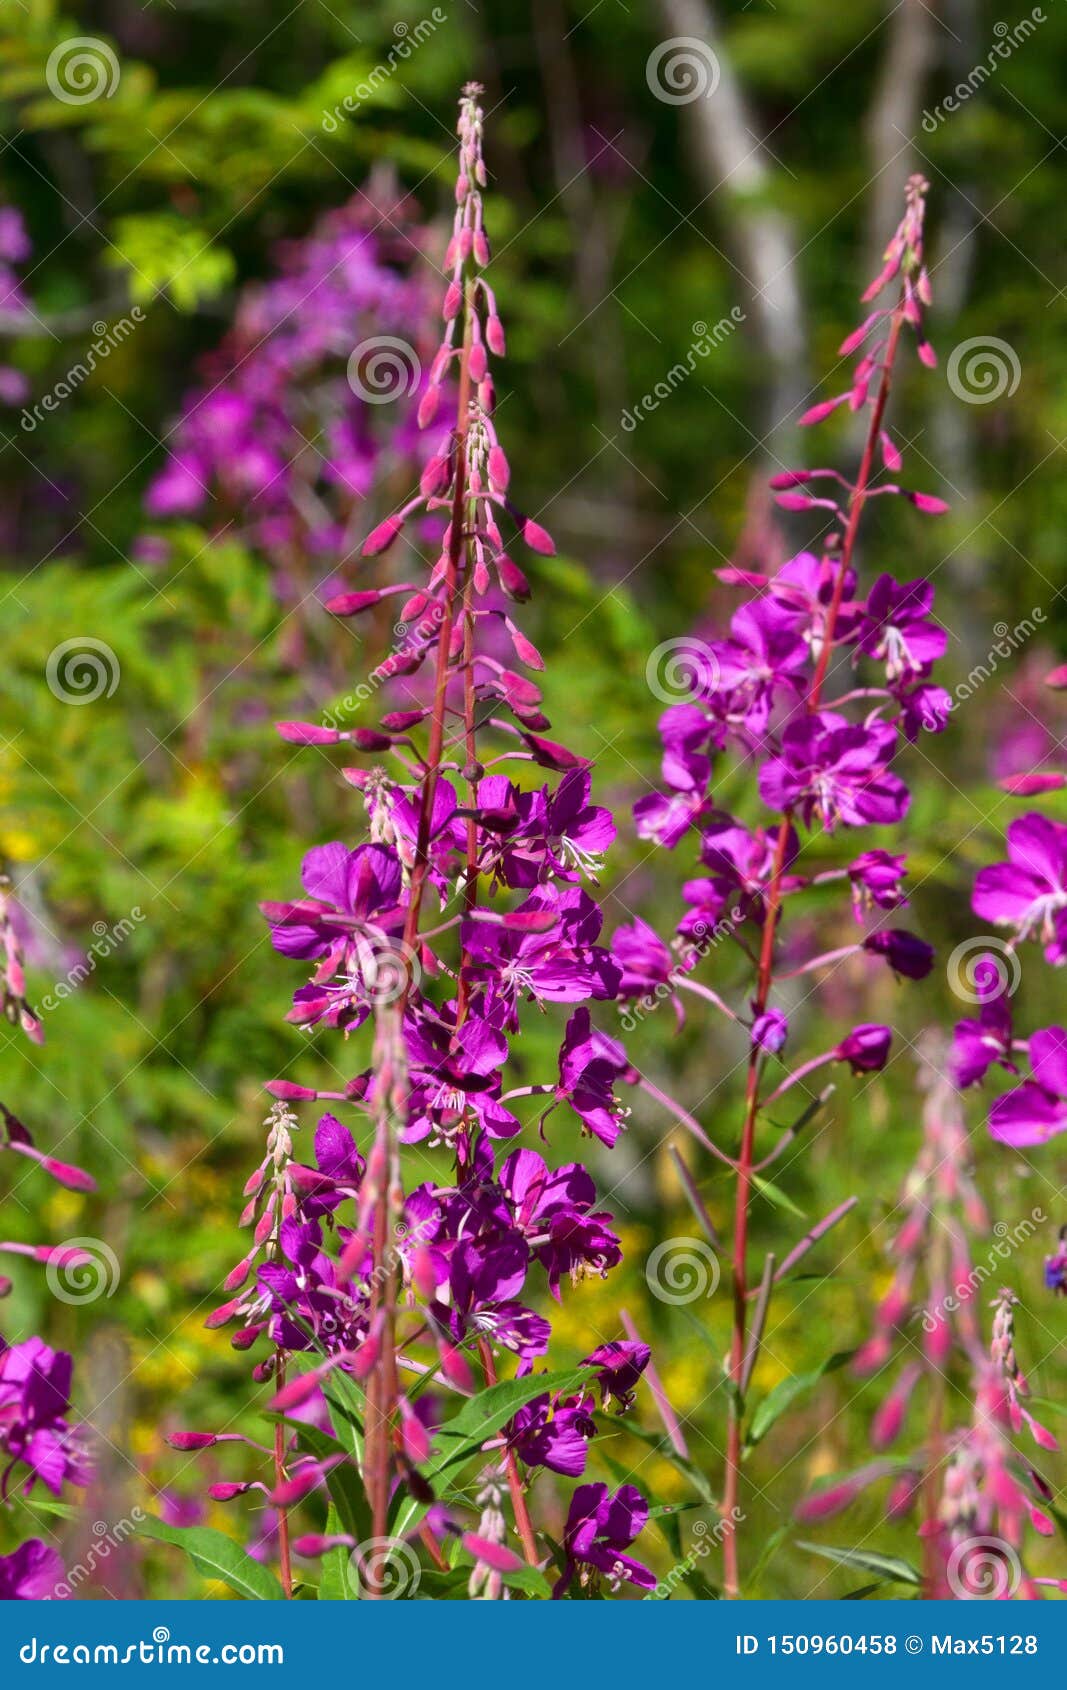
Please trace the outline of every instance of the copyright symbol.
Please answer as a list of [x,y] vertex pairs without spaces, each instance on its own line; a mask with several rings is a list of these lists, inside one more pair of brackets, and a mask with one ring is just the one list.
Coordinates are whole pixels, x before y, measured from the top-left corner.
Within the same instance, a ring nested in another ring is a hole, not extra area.
[[905,1649],[907,1653],[914,1655],[921,1653],[923,1649],[923,1641],[921,1637],[914,1635],[910,1635],[905,1640]]

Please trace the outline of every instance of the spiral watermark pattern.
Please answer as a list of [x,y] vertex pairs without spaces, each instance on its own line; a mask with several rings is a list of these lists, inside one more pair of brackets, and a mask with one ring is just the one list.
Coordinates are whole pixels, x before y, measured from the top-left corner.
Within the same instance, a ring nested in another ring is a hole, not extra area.
[[708,1242],[690,1237],[676,1237],[660,1242],[648,1257],[645,1270],[646,1281],[653,1295],[660,1301],[673,1306],[681,1306],[713,1295],[719,1283],[720,1269],[718,1258]]
[[45,676],[50,690],[56,698],[65,703],[82,705],[94,702],[104,696],[111,697],[118,687],[121,671],[117,655],[105,642],[90,636],[76,636],[55,646],[46,661]]
[[71,105],[85,105],[101,97],[110,98],[118,88],[121,72],[117,55],[108,43],[96,37],[71,37],[53,49],[46,63],[45,76],[48,89],[58,100]]
[[948,359],[946,373],[949,388],[956,398],[970,404],[986,404],[1015,394],[1021,380],[1021,364],[1017,354],[1007,341],[991,336],[977,336],[962,342],[954,348]]
[[674,704],[691,699],[695,693],[715,690],[718,685],[720,672],[717,660],[710,647],[693,637],[681,636],[662,642],[650,654],[646,664],[646,683],[653,696],[665,704]]
[[419,386],[422,371],[421,362],[415,350],[407,341],[395,336],[380,335],[368,338],[355,347],[348,360],[347,371],[348,384],[355,395],[370,404],[381,404],[412,395]]
[[384,1007],[399,1001],[419,986],[422,970],[417,949],[401,940],[375,949],[361,967],[363,985],[368,1002],[375,1007]]
[[1021,1566],[1016,1549],[996,1536],[979,1536],[963,1540],[953,1548],[947,1566],[948,1583],[957,1599],[1003,1600],[1011,1598],[1017,1590],[1022,1576]]
[[1015,951],[1005,940],[989,935],[977,935],[956,946],[949,957],[946,966],[947,981],[951,991],[960,1001],[972,1005],[979,1005],[1001,995],[1014,996],[1021,979],[1021,964]]
[[651,92],[661,102],[673,105],[686,105],[702,98],[711,98],[718,86],[721,74],[718,59],[705,42],[696,37],[673,37],[658,44],[649,56],[646,65],[646,81]]
[[118,1258],[109,1245],[100,1239],[79,1237],[67,1240],[55,1251],[46,1268],[46,1281],[52,1294],[57,1300],[70,1305],[87,1304],[113,1295],[118,1287],[121,1275]]
[[385,1537],[374,1537],[359,1543],[351,1553],[350,1561],[365,1585],[374,1585],[380,1598],[391,1600],[414,1597],[419,1585],[422,1569],[415,1552],[404,1540]]

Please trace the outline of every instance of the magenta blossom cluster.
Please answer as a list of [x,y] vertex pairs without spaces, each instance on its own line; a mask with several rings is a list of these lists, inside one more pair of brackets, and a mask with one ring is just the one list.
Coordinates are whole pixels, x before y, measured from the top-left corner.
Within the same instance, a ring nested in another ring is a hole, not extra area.
[[[871,498],[900,495],[924,512],[943,512],[943,501],[900,485],[901,457],[885,418],[900,336],[915,333],[922,363],[934,360],[921,326],[930,291],[923,255],[924,181],[913,177],[907,185],[905,213],[865,299],[871,303],[893,290],[842,344],[841,357],[856,358],[848,391],[807,411],[800,422],[814,425],[844,405],[866,418],[866,442],[854,478],[828,468],[786,471],[770,481],[779,504],[790,511],[831,514],[822,542],[766,572],[747,567],[719,570],[720,578],[752,594],[731,616],[728,637],[675,642],[688,680],[687,694],[661,715],[662,788],[638,800],[634,813],[639,836],[672,850],[691,832],[698,840],[699,869],[684,885],[685,910],[671,948],[643,922],[619,930],[611,948],[623,976],[620,994],[639,1003],[664,992],[695,994],[748,1030],[749,1051],[740,1147],[735,1157],[716,1151],[737,1173],[733,1269],[735,1314],[730,1368],[734,1386],[723,1511],[732,1518],[740,1477],[744,1386],[751,1375],[760,1338],[748,1336],[748,1206],[753,1183],[795,1140],[799,1126],[757,1157],[756,1134],[763,1112],[828,1064],[848,1064],[856,1074],[875,1072],[888,1061],[892,1030],[880,1024],[861,1023],[827,1050],[799,1061],[786,1003],[774,1001],[785,982],[824,974],[854,956],[885,964],[901,979],[921,980],[933,966],[931,945],[898,922],[906,900],[906,858],[866,837],[843,868],[839,849],[818,855],[830,836],[896,828],[907,812],[910,794],[899,768],[901,743],[946,726],[951,700],[931,676],[947,640],[933,613],[934,587],[926,580],[881,573],[864,589],[855,562],[861,518]],[[796,962],[781,943],[791,900],[835,883],[848,893],[860,931],[854,942]],[[747,1005],[731,1006],[697,976],[720,938],[738,944],[754,966]],[[751,767],[763,812],[755,822],[727,812],[714,800],[722,762]],[[724,1539],[727,1595],[738,1594],[736,1533]],[[761,1293],[756,1320],[765,1318],[766,1298]],[[686,1113],[660,1094],[680,1120]]]
[[[875,1460],[804,1499],[794,1512],[808,1524],[837,1515],[878,1480],[888,1482],[885,1516],[892,1521],[920,1512],[919,1533],[925,1556],[924,1594],[937,1598],[1038,1596],[1037,1585],[1059,1582],[1028,1577],[1019,1556],[1026,1526],[1047,1537],[1055,1530],[1045,1508],[1053,1495],[1047,1482],[1013,1440],[1024,1431],[1042,1451],[1058,1450],[1058,1441],[1027,1404],[1031,1392],[1014,1350],[1014,1293],[999,1292],[987,1348],[979,1299],[992,1262],[1009,1259],[1013,1246],[1007,1238],[991,1244],[988,1217],[974,1184],[969,1140],[957,1091],[931,1064],[924,1070],[923,1140],[918,1159],[905,1180],[897,1206],[899,1224],[890,1249],[894,1276],[875,1313],[874,1331],[852,1360],[858,1375],[894,1376],[870,1424]],[[946,1423],[945,1406],[957,1369],[970,1383],[974,1413],[964,1427]],[[920,1407],[921,1436],[914,1443],[906,1438],[912,1406]],[[906,1454],[895,1452],[904,1439]]]
[[272,562],[283,603],[299,598],[352,552],[366,523],[366,500],[387,471],[409,469],[427,456],[413,422],[382,432],[382,402],[420,394],[428,387],[422,364],[433,304],[425,282],[411,264],[425,242],[406,205],[363,191],[320,221],[304,239],[281,245],[276,278],[250,288],[240,298],[234,326],[202,365],[199,385],[188,395],[165,463],[148,487],[145,503],[149,516],[163,519],[207,513],[222,527],[233,525]]
[[[291,1413],[319,1400],[339,1371],[357,1384],[365,1400],[366,1444],[359,1472],[379,1537],[398,1484],[429,1509],[420,1536],[439,1565],[440,1542],[456,1534],[475,1561],[470,1593],[494,1596],[519,1559],[507,1544],[506,1496],[526,1563],[546,1559],[525,1500],[529,1475],[540,1468],[579,1478],[604,1404],[627,1409],[650,1352],[639,1340],[606,1337],[567,1389],[537,1388],[552,1335],[541,1292],[558,1301],[569,1283],[608,1272],[621,1258],[620,1241],[586,1166],[550,1157],[552,1112],[565,1107],[594,1141],[610,1148],[626,1122],[616,1088],[631,1077],[623,1048],[593,1024],[589,1005],[615,999],[622,971],[602,942],[594,873],[615,832],[610,814],[593,801],[586,760],[550,738],[532,672],[542,663],[502,603],[527,597],[527,577],[506,551],[500,523],[509,521],[532,552],[551,552],[550,536],[511,503],[509,465],[495,429],[492,360],[504,352],[483,216],[482,112],[473,85],[459,107],[460,158],[442,337],[418,411],[426,428],[451,404],[456,418],[422,473],[420,491],[377,527],[362,547],[368,558],[404,541],[411,573],[423,567],[417,544],[432,533],[435,559],[423,584],[349,590],[331,603],[336,615],[357,616],[397,590],[407,635],[371,677],[392,682],[389,707],[373,727],[281,723],[289,741],[345,746],[375,761],[343,772],[364,799],[369,838],[316,845],[304,858],[302,896],[265,906],[275,950],[305,969],[288,1018],[299,1026],[373,1035],[363,1063],[342,1057],[351,1077],[329,1089],[278,1078],[265,1158],[245,1188],[251,1241],[210,1324],[236,1324],[236,1347],[267,1346],[255,1376],[275,1380],[275,1406]],[[445,1422],[467,1395],[496,1384],[503,1359],[531,1386],[487,1446],[475,1527],[435,1479]],[[560,1590],[601,1577],[647,1585],[652,1576],[623,1553],[648,1513],[630,1486],[613,1498],[595,1484],[575,1494]],[[282,1585],[289,1586],[287,1508],[328,1480],[333,1461],[284,1443],[276,1447],[273,1483],[261,1487],[280,1512]],[[564,1013],[556,1071],[532,1084],[513,1052],[526,1016],[560,1007]],[[329,1102],[314,1131],[313,1158],[296,1155],[297,1105]],[[297,1552],[318,1555],[352,1538],[311,1532],[295,1541]],[[542,1150],[521,1141],[539,1122]],[[550,774],[538,784],[517,779],[539,767]],[[493,655],[503,629],[511,660]]]

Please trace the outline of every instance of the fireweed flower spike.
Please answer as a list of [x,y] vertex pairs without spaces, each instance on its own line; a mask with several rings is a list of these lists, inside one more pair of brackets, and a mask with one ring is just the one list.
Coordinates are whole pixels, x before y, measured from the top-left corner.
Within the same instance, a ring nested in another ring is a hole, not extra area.
[[[778,1084],[767,1085],[765,1074],[795,1044],[783,1010],[771,1001],[776,981],[831,968],[852,956],[883,959],[900,978],[919,979],[929,972],[933,953],[922,940],[881,918],[904,904],[905,860],[882,848],[865,848],[846,871],[809,862],[819,836],[897,824],[908,809],[909,792],[896,766],[902,740],[945,725],[950,700],[929,678],[946,640],[932,616],[933,589],[928,582],[878,575],[864,594],[857,576],[857,542],[863,513],[872,497],[900,495],[929,514],[947,508],[932,495],[905,490],[895,479],[903,465],[887,424],[887,405],[901,338],[914,332],[923,364],[935,362],[921,327],[931,293],[922,251],[926,182],[915,176],[907,184],[904,216],[886,251],[884,268],[864,296],[875,308],[840,348],[843,357],[858,355],[849,390],[808,410],[800,422],[814,425],[843,405],[867,417],[866,441],[854,481],[832,469],[788,471],[770,482],[780,505],[792,511],[830,511],[832,520],[818,552],[803,552],[769,575],[735,567],[719,572],[727,583],[757,590],[733,616],[728,639],[709,641],[694,665],[690,699],[670,706],[661,718],[664,790],[642,798],[634,809],[638,835],[673,850],[688,831],[699,829],[702,876],[684,886],[691,909],[678,928],[691,947],[686,971],[670,967],[670,954],[654,934],[624,928],[614,944],[626,994],[674,988],[701,991],[712,1005],[737,1015],[694,977],[710,946],[701,941],[729,914],[726,930],[754,960],[754,979],[746,996],[752,1030],[739,1151],[733,1241],[733,1330],[730,1358],[732,1393],[722,1514],[731,1519],[738,1504],[744,1416],[742,1381],[751,1376],[766,1302],[749,1283],[748,1218],[754,1179],[794,1140],[804,1118],[758,1161],[755,1146],[761,1110],[825,1063],[848,1063],[857,1074],[875,1072],[887,1061],[891,1032],[882,1026],[860,1025],[830,1050],[797,1064]],[[847,887],[865,934],[854,943],[785,970],[778,954],[783,915],[794,892],[836,881]],[[714,758],[728,748],[757,767],[758,793],[770,814],[755,830],[714,808],[710,791]],[[725,1594],[739,1595],[737,1532],[724,1538]],[[863,672],[859,682],[846,678],[837,698],[826,696],[847,665]],[[755,1297],[754,1333],[749,1333],[749,1302]]]
[[[509,614],[530,584],[505,549],[505,523],[532,553],[551,553],[550,536],[512,503],[509,466],[495,427],[492,364],[505,352],[484,221],[483,113],[473,84],[460,101],[458,174],[441,343],[417,410],[426,429],[454,417],[413,494],[366,538],[365,559],[402,546],[409,553],[400,642],[373,671],[389,692],[379,724],[324,732],[315,724],[279,724],[290,742],[338,743],[377,762],[343,771],[365,804],[368,839],[315,845],[303,860],[303,896],[264,906],[275,950],[306,970],[288,1019],[335,1035],[345,1076],[327,1089],[276,1078],[266,1154],[245,1188],[251,1242],[229,1276],[211,1325],[233,1325],[238,1349],[267,1346],[254,1377],[274,1381],[273,1408],[284,1414],[269,1479],[216,1486],[220,1500],[258,1490],[278,1512],[284,1580],[288,1511],[323,1490],[332,1498],[328,1529],[299,1535],[295,1552],[312,1556],[358,1542],[347,1527],[345,1490],[332,1490],[335,1462],[357,1468],[373,1539],[417,1542],[441,1572],[449,1537],[474,1563],[463,1589],[481,1599],[506,1595],[517,1568],[542,1566],[549,1554],[529,1510],[528,1475],[541,1469],[579,1479],[602,1412],[629,1409],[650,1356],[645,1344],[606,1337],[560,1390],[545,1372],[552,1322],[530,1305],[538,1285],[559,1302],[572,1282],[606,1273],[622,1259],[619,1240],[585,1166],[551,1159],[552,1115],[569,1109],[591,1141],[609,1148],[626,1126],[620,1088],[635,1080],[620,1043],[595,1027],[589,1008],[617,999],[623,970],[602,942],[595,874],[615,834],[611,813],[594,803],[586,760],[552,739],[532,680],[542,660]],[[623,1553],[648,1515],[633,1486],[610,1498],[596,1485],[595,1506],[572,1513],[564,1586],[653,1580]],[[550,1073],[508,1081],[513,1045],[530,1013],[556,1018],[560,1051]],[[448,1460],[476,1408],[481,1479],[452,1489]],[[333,601],[337,616],[357,615],[380,595],[363,584]],[[320,1435],[331,1423],[349,1450],[355,1401],[361,1454],[344,1457]],[[367,1595],[383,1595],[384,1568],[356,1556]],[[327,1102],[304,1152],[297,1110]],[[548,772],[542,785],[512,781],[516,762]],[[320,1430],[309,1450],[293,1416]],[[433,544],[428,572],[417,548]]]
[[[889,1383],[871,1422],[870,1439],[876,1453],[892,1451],[893,1458],[875,1462],[801,1500],[795,1517],[813,1523],[842,1511],[873,1484],[888,1478],[885,1509],[888,1520],[920,1513],[919,1533],[924,1549],[926,1595],[934,1597],[1037,1595],[1036,1582],[1024,1575],[1018,1558],[1026,1521],[1045,1536],[1053,1529],[1040,1504],[1049,1491],[1028,1456],[1011,1441],[1025,1431],[1039,1449],[1056,1450],[1058,1441],[1028,1408],[1029,1387],[1015,1354],[1014,1293],[1003,1289],[996,1298],[988,1351],[982,1333],[982,1291],[988,1264],[1001,1245],[988,1246],[989,1222],[973,1181],[970,1146],[957,1091],[931,1066],[922,1076],[927,1090],[920,1153],[904,1183],[895,1213],[899,1220],[889,1251],[894,1276],[875,1313],[874,1331],[852,1360],[855,1373]],[[947,1424],[948,1386],[960,1371],[970,1381],[974,1417],[963,1427]],[[908,1428],[922,1428],[919,1443],[909,1443]]]

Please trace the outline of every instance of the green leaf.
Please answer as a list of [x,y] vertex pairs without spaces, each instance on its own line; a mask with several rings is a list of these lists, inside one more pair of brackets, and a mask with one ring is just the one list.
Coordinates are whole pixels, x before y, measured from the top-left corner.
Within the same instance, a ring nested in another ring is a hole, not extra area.
[[746,1437],[746,1447],[750,1449],[760,1442],[765,1435],[796,1398],[815,1385],[826,1374],[845,1364],[854,1352],[836,1352],[817,1368],[804,1373],[790,1376],[776,1384],[756,1406],[752,1414]]
[[901,1558],[884,1555],[874,1551],[831,1547],[807,1542],[798,1542],[797,1547],[837,1563],[875,1575],[882,1582],[909,1584],[915,1586],[921,1586],[921,1575],[915,1568]]
[[283,1588],[273,1573],[246,1553],[239,1545],[219,1531],[209,1527],[173,1528],[154,1518],[147,1518],[139,1523],[138,1531],[153,1539],[182,1548],[196,1567],[205,1577],[222,1580],[239,1595],[252,1600],[284,1600]]
[[774,1182],[752,1172],[751,1179],[757,1190],[773,1204],[784,1209],[802,1220],[807,1220],[807,1216]]
[[[319,1592],[319,1600],[354,1600],[358,1594],[351,1577],[350,1560],[351,1551],[342,1545],[326,1552],[322,1558],[322,1576]],[[331,1501],[327,1510],[326,1535],[333,1535],[345,1529],[343,1520],[335,1503]]]

